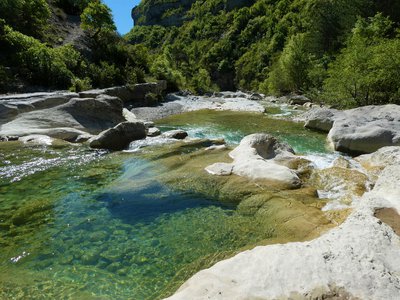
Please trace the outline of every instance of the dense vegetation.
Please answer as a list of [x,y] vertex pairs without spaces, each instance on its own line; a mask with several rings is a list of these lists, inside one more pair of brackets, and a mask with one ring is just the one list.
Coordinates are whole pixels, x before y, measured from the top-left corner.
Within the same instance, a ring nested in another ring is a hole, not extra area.
[[[171,15],[180,26],[136,26],[123,39],[116,33],[110,10],[99,0],[0,0],[0,92],[22,90],[30,87],[77,90],[129,83],[143,82],[147,78],[168,80],[170,89],[188,89],[198,93],[222,89],[243,89],[278,95],[290,93],[305,94],[314,100],[328,102],[341,107],[383,103],[400,103],[400,0],[222,0],[143,0],[139,7],[135,10],[138,18],[145,20],[154,15],[168,20],[167,24],[171,24]],[[69,27],[71,32],[65,34],[60,28]]]
[[[349,106],[382,103],[400,103],[400,0],[268,0],[248,1],[248,6],[230,10],[226,9],[228,0],[197,0],[185,14],[185,21],[181,27],[137,26],[125,37],[130,43],[143,45],[151,50],[151,71],[158,79],[167,79],[172,86],[189,89],[200,93],[217,89],[239,89],[258,91],[270,94],[303,93],[319,101],[329,102],[338,106]],[[141,3],[142,11],[148,10],[152,0],[145,0]],[[161,3],[171,1],[156,0]]]
[[[110,9],[98,0],[0,0],[0,92],[24,90],[37,86],[37,89],[65,89],[80,90],[92,87],[103,87],[120,84],[142,82],[149,69],[147,51],[142,45],[130,45],[116,33]],[[64,33],[60,28],[71,27],[71,32]]]

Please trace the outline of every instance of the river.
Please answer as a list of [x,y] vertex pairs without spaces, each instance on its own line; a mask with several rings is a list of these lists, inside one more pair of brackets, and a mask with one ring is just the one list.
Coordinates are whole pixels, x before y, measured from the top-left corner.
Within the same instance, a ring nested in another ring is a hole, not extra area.
[[[104,151],[94,151],[82,145],[35,146],[9,142],[0,144],[0,246],[0,299],[156,299],[170,294],[185,280],[197,271],[237,252],[257,245],[277,241],[301,240],[306,237],[286,233],[273,223],[239,209],[240,202],[234,194],[231,200],[227,191],[222,198],[221,181],[202,171],[207,164],[223,160],[229,161],[227,150],[209,154],[202,150],[201,143],[186,145],[182,143],[139,148],[133,144],[130,151],[109,153]],[[275,110],[265,114],[203,111],[180,114],[158,121],[156,125],[164,131],[176,128],[187,130],[190,137],[206,139],[224,138],[232,149],[245,135],[257,132],[267,132],[289,143],[297,153],[303,154],[318,166],[328,166],[337,155],[326,148],[324,135],[306,130],[302,125],[278,118],[286,112]],[[303,203],[315,201],[298,199]]]

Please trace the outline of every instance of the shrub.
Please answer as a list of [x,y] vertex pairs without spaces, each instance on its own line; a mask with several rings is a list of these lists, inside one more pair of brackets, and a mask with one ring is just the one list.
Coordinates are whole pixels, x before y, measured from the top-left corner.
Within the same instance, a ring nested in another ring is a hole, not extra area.
[[4,66],[0,65],[0,92],[5,92],[8,90],[9,86],[12,82],[12,79],[7,70]]
[[36,84],[61,88],[68,88],[74,75],[73,72],[79,69],[81,58],[80,54],[69,45],[56,48],[51,48],[33,38],[16,31],[12,30],[9,26],[5,26],[5,30],[4,41],[8,54],[10,58],[8,62],[16,67],[20,76],[26,79],[30,82]]
[[22,33],[36,37],[42,37],[48,25],[48,20],[50,16],[50,9],[46,0],[0,0],[0,18],[4,19],[9,26]]
[[312,60],[311,56],[307,50],[306,34],[298,34],[290,38],[285,47],[277,62],[273,65],[271,73],[269,74],[268,83],[268,88],[270,92],[276,93],[301,92],[307,89],[310,84],[310,79],[308,74]]
[[92,87],[90,78],[86,78],[88,77],[82,79],[78,78],[73,78],[71,84],[70,91],[75,92],[79,92],[87,90],[90,90]]
[[89,65],[89,75],[92,81],[93,85],[100,87],[109,87],[111,86],[125,84],[125,80],[121,73],[121,70],[113,64],[111,64],[105,61],[101,61],[100,65],[93,64]]
[[194,75],[191,79],[190,84],[190,86],[191,90],[197,93],[202,94],[213,89],[212,86],[212,82],[209,73],[204,69],[199,69]]

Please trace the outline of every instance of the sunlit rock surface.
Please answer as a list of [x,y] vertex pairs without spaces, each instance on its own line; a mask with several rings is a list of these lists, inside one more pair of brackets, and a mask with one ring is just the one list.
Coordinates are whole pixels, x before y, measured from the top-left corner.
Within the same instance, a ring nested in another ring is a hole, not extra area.
[[[396,163],[387,166],[381,172],[373,190],[364,194],[359,200],[353,202],[353,211],[344,223],[313,241],[260,247],[241,253],[232,258],[218,263],[209,269],[199,272],[184,284],[170,299],[259,299],[320,298],[342,295],[346,299],[396,299],[400,293],[400,238],[391,227],[375,217],[375,210],[381,208],[392,208],[398,212],[400,211],[400,165]],[[385,150],[394,153],[394,148]],[[375,157],[380,156],[378,152]]]
[[294,151],[289,145],[280,142],[275,138],[267,134],[253,134],[243,138],[239,146],[234,149],[229,155],[234,161],[229,164],[224,164],[218,163],[207,167],[205,170],[211,174],[220,175],[229,175],[231,173],[253,179],[262,179],[272,181],[270,182],[281,184],[290,188],[299,187],[301,183],[299,178],[295,172],[283,164],[282,161],[294,159]]

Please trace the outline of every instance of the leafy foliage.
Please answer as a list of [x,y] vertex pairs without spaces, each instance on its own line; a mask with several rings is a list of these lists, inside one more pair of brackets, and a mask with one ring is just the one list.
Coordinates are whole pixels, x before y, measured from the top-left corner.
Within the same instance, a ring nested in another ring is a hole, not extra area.
[[[116,33],[110,9],[98,0],[48,0],[49,4],[44,0],[0,0],[0,88],[2,92],[13,91],[20,85],[24,86],[35,85],[42,88],[63,89],[67,88],[78,91],[94,87],[107,87],[113,85],[134,84],[144,82],[149,72],[149,56],[147,48],[142,45],[130,45],[120,36]],[[58,31],[52,31],[48,23],[58,19],[56,15],[61,12],[64,22],[66,18],[65,12],[77,15],[81,14],[82,27],[89,33],[81,37],[79,44],[61,44],[58,37],[48,37]],[[56,14],[51,17],[51,13]]]
[[[215,0],[203,1],[197,0],[184,17],[186,21],[181,27],[137,26],[125,37],[132,44],[142,44],[152,50],[152,71],[159,77],[167,78],[180,88],[189,89],[198,92],[217,89],[244,89],[276,94],[291,93],[304,93],[318,100],[346,102],[350,105],[361,105],[378,102],[397,102],[399,84],[388,78],[397,78],[395,72],[400,54],[396,47],[399,38],[394,33],[399,27],[399,1],[357,0],[352,1],[342,0],[329,1],[313,0],[267,0],[247,1],[247,6],[227,9],[228,0]],[[369,23],[368,19],[374,16],[378,12],[382,12],[381,17],[391,21],[390,30],[392,34],[383,38],[378,38],[373,46],[368,46],[367,41],[356,43],[354,35],[357,30],[373,30],[365,26],[360,27],[360,22]],[[368,98],[366,102],[357,87],[357,101],[351,95],[344,97],[346,88],[340,85],[349,82],[352,69],[360,71],[357,76],[366,80],[370,76],[376,83],[368,83]],[[171,0],[144,0],[136,10],[145,14],[151,5],[163,5]],[[347,78],[343,72],[346,68],[350,71]],[[371,87],[381,91],[371,94]],[[390,71],[387,77],[384,73],[385,67]],[[337,94],[333,95],[333,89],[337,85]],[[386,55],[378,55],[380,50]],[[367,56],[375,58],[368,61]],[[391,66],[389,58],[394,62]]]
[[36,37],[42,37],[47,26],[50,15],[50,9],[48,3],[44,0],[0,0],[0,19],[4,19],[7,24],[16,30],[20,31],[22,33]]
[[77,69],[81,55],[69,45],[57,48],[49,48],[36,39],[25,35],[15,30],[8,26],[4,26],[4,35],[1,42],[12,51],[16,53],[10,57],[11,63],[15,66],[17,66],[22,70],[20,74],[24,76],[28,80],[34,84],[51,86],[63,88],[69,87],[71,80],[74,76],[72,71]]
[[61,8],[67,13],[74,15],[80,15],[83,11],[88,5],[91,1],[92,0],[55,0],[55,5]]
[[325,83],[325,98],[329,101],[343,107],[375,104],[392,103],[400,103],[400,37],[392,38],[394,34],[393,27],[394,24],[388,19],[379,14],[368,20],[360,19],[356,25],[347,41],[346,46],[342,51],[335,62],[333,62],[328,72],[329,76]]
[[102,31],[115,31],[116,29],[112,16],[110,8],[109,8],[98,0],[94,0],[88,4],[88,5],[83,11],[81,15],[81,26],[84,30],[95,31],[94,36],[96,36]]

